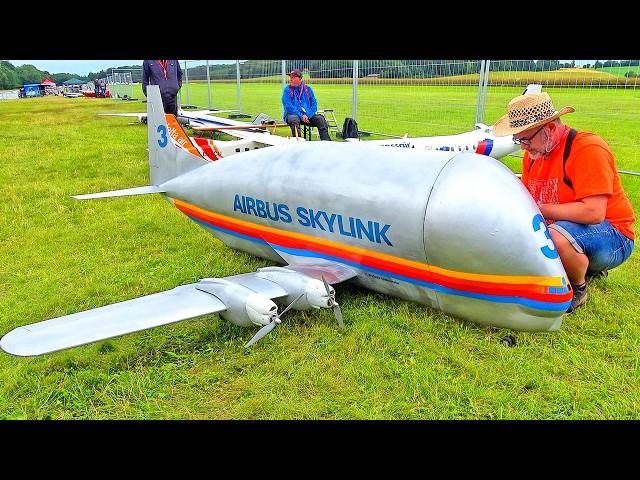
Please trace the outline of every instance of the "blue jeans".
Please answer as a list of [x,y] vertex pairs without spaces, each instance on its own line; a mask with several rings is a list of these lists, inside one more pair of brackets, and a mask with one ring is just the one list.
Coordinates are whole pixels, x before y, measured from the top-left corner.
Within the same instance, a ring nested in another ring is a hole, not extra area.
[[561,220],[550,224],[549,228],[555,230],[566,238],[578,252],[586,255],[589,260],[587,274],[594,274],[620,266],[631,254],[634,247],[634,241],[622,234],[606,220],[598,224],[582,224]]
[[[317,128],[320,139],[326,141],[330,141],[331,139],[328,133],[328,128],[327,123],[325,117],[317,113],[310,117],[309,118],[309,125]],[[301,120],[299,116],[294,114],[288,114],[286,120],[290,127],[293,136],[296,136],[296,129],[297,131],[297,136],[302,136],[300,132],[300,126]]]

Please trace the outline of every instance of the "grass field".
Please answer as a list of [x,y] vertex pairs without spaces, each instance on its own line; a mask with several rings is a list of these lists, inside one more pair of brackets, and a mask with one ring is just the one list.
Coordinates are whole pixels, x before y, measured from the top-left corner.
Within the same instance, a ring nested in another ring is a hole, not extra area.
[[640,73],[640,66],[628,66],[624,67],[604,67],[597,70],[607,72],[614,75],[624,77],[627,72],[632,72],[636,74]]
[[[237,327],[213,315],[36,358],[16,358],[0,352],[0,419],[638,419],[640,415],[640,315],[636,304],[640,293],[639,257],[637,252],[622,266],[592,284],[588,304],[566,318],[561,329],[554,333],[516,333],[517,347],[507,349],[498,340],[509,331],[464,322],[425,307],[341,284],[337,294],[345,319],[345,330],[339,329],[330,311],[289,312],[278,329],[250,350],[243,347],[256,330]],[[97,112],[144,111],[145,103],[100,99],[48,98],[0,101],[1,216],[0,233],[0,335],[19,326],[168,289],[206,277],[230,275],[254,270],[268,262],[228,248],[155,195],[78,202],[69,195],[147,185],[146,126],[128,124],[128,118],[96,117]],[[436,122],[421,134],[457,133],[455,126],[468,124],[469,107],[459,105],[462,89],[444,87],[425,93],[442,115],[451,115],[448,132]],[[561,93],[577,103],[604,102],[619,110],[620,121],[611,126],[612,141],[635,135],[639,126],[623,117],[629,97],[618,98],[607,90],[593,90],[585,100],[576,93]],[[261,102],[270,86],[255,85],[254,95],[243,85],[243,111],[266,111]],[[640,212],[640,177],[621,177],[637,216]],[[399,119],[408,102],[402,91],[387,90]],[[324,101],[338,103],[349,91],[318,88]],[[368,116],[360,106],[367,129],[385,131],[382,116]],[[575,121],[584,129],[600,117],[575,114]],[[489,120],[497,117],[501,109],[492,104],[486,109]],[[364,93],[362,101],[377,101],[376,90]],[[640,167],[623,157],[619,168]],[[517,169],[517,158],[506,161]]]
[[[447,135],[473,130],[476,110],[477,88],[460,85],[431,87],[384,85],[359,85],[357,121],[361,130],[399,135]],[[640,88],[573,88],[557,84],[557,86],[544,86],[545,91],[549,92],[557,108],[566,105],[573,105],[577,111],[565,117],[568,123],[579,129],[592,131],[603,136],[611,146],[617,156],[619,169],[640,172]],[[282,109],[280,101],[281,83],[256,84],[248,83],[241,86],[241,106],[243,111],[255,114],[263,112],[278,120],[282,119]],[[320,108],[333,108],[340,129],[345,117],[352,115],[352,85],[313,84]],[[522,86],[489,86],[484,117],[485,123],[491,124],[504,114],[509,100],[523,91]],[[235,83],[214,83],[211,88],[212,106],[219,109],[237,108],[237,92]],[[207,85],[202,83],[192,83],[181,90],[181,102],[208,107]]]

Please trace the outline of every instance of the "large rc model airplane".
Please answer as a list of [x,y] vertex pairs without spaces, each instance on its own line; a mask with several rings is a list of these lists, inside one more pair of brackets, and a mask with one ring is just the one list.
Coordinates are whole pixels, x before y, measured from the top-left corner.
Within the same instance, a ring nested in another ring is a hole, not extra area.
[[166,291],[16,328],[0,338],[0,349],[18,356],[39,355],[213,313],[238,325],[260,328],[247,345],[253,344],[280,323],[279,306],[295,309],[332,308],[340,325],[344,324],[332,285],[349,280],[363,287],[439,309],[455,317],[494,326],[526,331],[553,331],[560,328],[562,316],[571,303],[572,291],[540,210],[518,178],[498,160],[474,153],[387,148],[342,142],[295,142],[242,152],[212,161],[200,153],[173,115],[164,115],[158,86],[149,86],[148,119],[150,186],[74,197],[84,199],[158,193],[179,211],[231,247],[285,265],[261,268],[254,272],[220,278],[207,278]]
[[[226,141],[218,140],[215,144],[218,150],[225,156],[242,151],[284,144],[293,141],[304,141],[303,137],[284,137],[273,134],[276,126],[284,126],[280,124],[259,123],[259,119],[267,116],[261,113],[253,123],[239,121],[210,114],[211,110],[188,111],[180,110],[177,119],[197,131],[220,130],[241,140],[238,141]],[[368,140],[365,144],[370,145],[430,151],[443,151],[455,154],[462,152],[473,152],[498,159],[514,153],[521,148],[514,143],[511,136],[495,137],[491,127],[481,123],[477,123],[474,130],[454,135],[423,137],[404,137],[391,140]],[[147,113],[98,114],[101,115],[137,117],[139,122],[146,122]],[[523,93],[541,92],[541,84],[529,84]],[[209,144],[208,148],[216,149],[202,137],[195,137],[194,143],[201,145]],[[359,139],[346,139],[352,142],[359,142]],[[221,110],[214,113],[225,112]],[[272,132],[267,131],[273,127]]]

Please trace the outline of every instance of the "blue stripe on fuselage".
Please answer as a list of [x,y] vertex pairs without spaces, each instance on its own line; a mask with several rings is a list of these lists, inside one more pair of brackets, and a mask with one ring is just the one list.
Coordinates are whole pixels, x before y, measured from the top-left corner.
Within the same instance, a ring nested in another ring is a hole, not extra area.
[[277,251],[282,251],[291,255],[302,257],[318,258],[325,259],[353,266],[363,270],[368,271],[387,278],[394,278],[399,280],[428,288],[435,291],[453,295],[499,303],[514,303],[536,309],[550,311],[564,311],[570,306],[571,301],[555,304],[557,303],[544,302],[517,297],[503,296],[497,296],[453,289],[434,283],[427,282],[388,271],[378,269],[341,258],[308,250],[288,248],[266,242],[264,240],[239,233],[213,225],[187,214],[187,216],[195,222],[207,228],[221,232],[238,238],[256,243],[267,245]]

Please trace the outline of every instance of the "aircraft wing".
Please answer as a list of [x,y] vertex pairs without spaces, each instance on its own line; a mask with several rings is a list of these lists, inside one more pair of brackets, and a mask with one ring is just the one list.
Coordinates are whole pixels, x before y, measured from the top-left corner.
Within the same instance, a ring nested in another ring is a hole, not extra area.
[[225,304],[215,296],[196,289],[194,284],[189,284],[166,291],[65,316],[17,328],[6,334],[0,341],[0,347],[5,351],[14,355],[27,356],[44,354],[134,332],[222,311],[226,309]]
[[[240,129],[230,129],[228,130],[224,130],[225,133],[232,136],[243,139],[249,139],[259,143],[271,146],[284,144],[297,140],[294,138],[283,137],[266,132],[254,132],[244,131]],[[305,141],[305,139],[300,137],[298,141]]]
[[[229,119],[209,114],[202,114],[191,112],[183,112],[182,116],[188,119],[190,126],[195,130],[222,129],[225,133],[240,139],[249,139],[267,145],[272,146],[290,142],[292,139],[274,135],[269,132],[243,131],[247,130],[265,128],[274,128],[274,125],[264,124],[257,124]],[[283,126],[279,122],[275,127]],[[301,137],[299,141],[305,141]]]
[[134,117],[136,118],[138,123],[142,123],[146,122],[147,115],[146,111],[145,113],[99,113],[96,115],[101,116],[108,116],[129,117]]
[[[201,110],[194,110],[189,112],[190,114],[195,115],[211,115],[223,113],[231,113],[240,112],[236,109],[219,110],[211,109],[205,109]],[[180,114],[184,113],[184,110],[181,109],[181,113]]]
[[[49,353],[176,322],[227,311],[231,316],[244,315],[251,297],[257,295],[267,301],[266,310],[277,307],[268,300],[279,299],[290,302],[302,292],[309,279],[325,281],[331,285],[356,276],[355,272],[339,264],[327,261],[326,263],[295,264],[284,267],[268,267],[254,272],[219,278],[206,278],[197,283],[180,286],[169,290],[16,328],[0,339],[0,348],[10,354],[21,356],[31,356]],[[252,323],[247,321],[243,326],[248,326]],[[267,320],[258,320],[265,324]]]
[[325,280],[332,285],[348,280],[357,276],[356,272],[345,266],[337,263],[327,261],[326,263],[293,264],[286,267],[291,270],[301,273],[317,280]]

